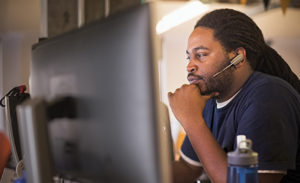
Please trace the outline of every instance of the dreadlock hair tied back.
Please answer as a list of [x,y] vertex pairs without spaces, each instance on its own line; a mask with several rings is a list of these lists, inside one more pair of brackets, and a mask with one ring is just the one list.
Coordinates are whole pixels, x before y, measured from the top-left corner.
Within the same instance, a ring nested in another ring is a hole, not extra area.
[[230,9],[218,9],[206,14],[199,20],[195,26],[195,28],[200,27],[205,27],[210,28],[214,30],[214,35],[215,39],[219,41],[227,52],[234,50],[239,47],[243,47],[246,51],[248,60],[250,64],[252,69],[258,71],[275,76],[279,77],[290,83],[300,94],[300,82],[298,78],[295,73],[293,73],[289,66],[283,59],[274,49],[267,45],[265,41],[262,33],[260,29],[251,18],[244,14],[238,11]]

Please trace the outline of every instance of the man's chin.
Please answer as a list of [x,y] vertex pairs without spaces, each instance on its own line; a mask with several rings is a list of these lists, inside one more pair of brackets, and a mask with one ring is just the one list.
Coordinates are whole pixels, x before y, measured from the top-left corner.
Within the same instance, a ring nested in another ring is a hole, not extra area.
[[207,87],[206,86],[203,82],[199,82],[196,84],[197,86],[200,90],[201,95],[203,94],[201,93],[206,93],[207,91]]
[[201,95],[209,95],[213,93],[205,90],[202,90],[200,91]]
[[218,99],[219,95],[219,92],[218,91],[214,91],[204,90],[200,92],[202,96],[203,95],[211,96],[211,98],[213,98]]

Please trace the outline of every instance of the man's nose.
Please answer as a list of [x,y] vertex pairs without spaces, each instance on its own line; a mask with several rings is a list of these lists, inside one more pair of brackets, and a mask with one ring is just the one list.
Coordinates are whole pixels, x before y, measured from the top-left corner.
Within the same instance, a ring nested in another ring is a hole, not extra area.
[[191,60],[187,66],[187,72],[190,73],[196,72],[197,68],[197,64],[196,66],[192,60]]

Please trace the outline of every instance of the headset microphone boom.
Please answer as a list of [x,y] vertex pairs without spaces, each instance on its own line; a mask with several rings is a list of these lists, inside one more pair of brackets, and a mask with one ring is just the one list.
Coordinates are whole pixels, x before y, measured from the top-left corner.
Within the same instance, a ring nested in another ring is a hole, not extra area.
[[214,74],[213,77],[213,78],[217,76],[224,71],[233,65],[235,66],[236,65],[242,61],[244,60],[244,56],[241,54],[239,54],[233,58],[230,62],[230,64],[220,71]]

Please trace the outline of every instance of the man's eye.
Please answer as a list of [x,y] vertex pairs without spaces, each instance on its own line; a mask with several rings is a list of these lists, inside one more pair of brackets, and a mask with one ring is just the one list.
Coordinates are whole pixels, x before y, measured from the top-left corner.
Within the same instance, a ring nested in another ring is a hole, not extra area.
[[197,54],[196,56],[197,58],[201,58],[206,55],[203,54]]

